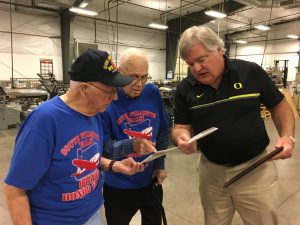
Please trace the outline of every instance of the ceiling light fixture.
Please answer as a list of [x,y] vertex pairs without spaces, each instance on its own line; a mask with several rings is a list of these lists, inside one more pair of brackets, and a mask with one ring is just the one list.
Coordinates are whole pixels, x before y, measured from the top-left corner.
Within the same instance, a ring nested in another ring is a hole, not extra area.
[[150,23],[148,26],[152,28],[164,30],[168,29],[168,26],[166,25],[155,23]]
[[255,28],[263,31],[266,31],[270,29],[270,27],[263,25],[259,25],[255,26]]
[[241,40],[237,40],[234,42],[241,44],[246,44],[247,42],[248,41]]
[[292,35],[287,35],[286,37],[293,39],[298,39],[299,37],[299,36],[291,34]]
[[93,16],[97,15],[98,13],[99,12],[84,9],[75,7],[71,7],[69,10],[69,11],[80,14],[84,15]]
[[88,4],[88,2],[83,2],[78,6],[81,8],[85,8]]
[[205,14],[211,16],[212,17],[219,18],[223,18],[227,17],[227,15],[223,13],[213,10],[208,10],[204,12]]

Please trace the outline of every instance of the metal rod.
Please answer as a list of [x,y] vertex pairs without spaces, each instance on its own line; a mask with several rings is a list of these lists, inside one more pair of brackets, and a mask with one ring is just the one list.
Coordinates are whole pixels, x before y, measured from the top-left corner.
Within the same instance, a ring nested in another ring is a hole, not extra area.
[[96,44],[97,40],[97,22],[95,18],[94,21],[94,27],[95,31],[94,36],[94,41]]
[[[288,54],[296,54],[300,52],[281,52],[279,53],[265,53],[265,55],[273,55]],[[239,55],[235,55],[238,56],[258,56],[263,54],[237,54]]]
[[223,185],[223,188],[225,188],[229,186],[233,183],[239,180],[244,176],[262,164],[273,157],[274,156],[283,150],[283,147],[276,147],[275,150],[274,150],[256,162],[252,165],[247,168],[232,178]]
[[[13,58],[13,36],[12,29],[13,31],[12,18],[12,5],[11,3],[10,6],[10,28],[11,36],[10,34],[11,38],[11,89],[14,89],[14,65],[13,61],[14,63]],[[11,2],[11,0],[10,0],[10,4]]]
[[116,41],[115,56],[116,64],[118,67],[118,48],[119,44],[118,46],[119,42],[119,1],[117,0],[116,16],[116,22],[117,20],[116,29]]
[[41,35],[28,33],[18,32],[6,31],[0,30],[0,33],[5,33],[12,34],[10,33],[20,35],[33,36],[38,37],[53,38],[61,38],[61,36],[55,36]]

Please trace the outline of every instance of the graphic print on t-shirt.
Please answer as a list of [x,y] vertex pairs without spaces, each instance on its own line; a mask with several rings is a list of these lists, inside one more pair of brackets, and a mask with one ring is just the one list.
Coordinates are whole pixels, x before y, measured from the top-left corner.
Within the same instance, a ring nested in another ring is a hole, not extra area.
[[[144,138],[150,141],[152,141],[153,135],[153,131],[152,120],[156,119],[157,118],[157,114],[150,111],[142,110],[135,110],[137,111],[133,111],[125,113],[118,117],[117,122],[118,126],[120,126],[122,130],[122,132],[128,136],[128,139],[137,138]],[[128,155],[128,157],[130,156],[134,156],[132,155]]]
[[118,125],[122,127],[123,131],[128,137],[129,139],[134,138],[144,138],[148,140],[152,140],[152,132],[153,128],[151,122],[151,120],[156,118],[158,116],[154,113],[149,111],[143,110],[135,110],[137,111],[133,111],[126,113],[125,113],[119,117],[116,121]]
[[97,165],[99,164],[99,158],[100,154],[98,153],[97,153],[89,160],[83,159],[84,157],[83,155],[85,151],[89,150],[90,148],[95,147],[95,149],[97,145],[94,142],[94,144],[87,148],[88,149],[83,150],[79,148],[78,150],[77,148],[77,159],[73,159],[72,162],[73,165],[77,167],[77,172],[72,174],[71,176],[78,180],[82,177],[86,175],[89,171],[89,170],[93,170],[97,169]]
[[73,192],[62,193],[62,201],[71,201],[83,198],[88,194],[92,192],[97,187],[99,179],[100,174],[98,169],[99,165],[100,153],[98,148],[98,144],[99,138],[98,134],[93,131],[86,131],[79,134],[70,140],[64,147],[60,152],[66,157],[75,156],[71,161],[71,164],[74,169],[74,173],[70,174],[70,177],[76,182],[72,182],[75,184]]
[[150,127],[151,121],[149,119],[136,123],[125,123],[126,129],[123,130],[124,133],[127,134],[130,139],[133,138],[144,138],[148,140],[151,140],[152,136],[152,131],[153,129],[151,125]]

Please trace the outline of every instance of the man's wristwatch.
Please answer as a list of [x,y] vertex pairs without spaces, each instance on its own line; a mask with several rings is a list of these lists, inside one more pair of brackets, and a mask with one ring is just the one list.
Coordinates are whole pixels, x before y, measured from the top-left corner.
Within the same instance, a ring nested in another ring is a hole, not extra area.
[[296,140],[295,137],[291,136],[289,136],[289,138],[295,145]]
[[113,170],[113,166],[116,161],[115,160],[111,160],[110,164],[109,162],[108,171],[111,172],[115,172]]

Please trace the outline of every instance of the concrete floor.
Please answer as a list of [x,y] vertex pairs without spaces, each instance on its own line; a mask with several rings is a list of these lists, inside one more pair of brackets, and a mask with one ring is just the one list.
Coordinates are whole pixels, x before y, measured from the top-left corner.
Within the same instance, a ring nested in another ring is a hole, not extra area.
[[[166,167],[168,172],[168,176],[164,183],[164,205],[168,222],[169,225],[203,225],[203,215],[198,192],[198,177],[196,173],[196,165],[198,158],[198,154],[187,156],[178,151],[169,154],[166,163]],[[279,208],[279,217],[280,225],[300,225],[300,179],[299,175],[300,169],[300,140],[299,136],[300,132],[300,119],[296,123],[296,137],[298,137],[293,158],[286,160],[281,160],[277,161],[279,176],[280,203]],[[6,208],[2,191],[3,185],[3,180],[6,175],[13,149],[14,141],[17,130],[0,131],[0,190],[0,225],[11,225],[8,213]],[[271,139],[271,149],[277,136],[276,130],[271,119],[267,119],[265,123]],[[140,225],[140,216],[139,213],[132,219],[131,225]],[[235,215],[232,225],[244,225],[239,216]]]

